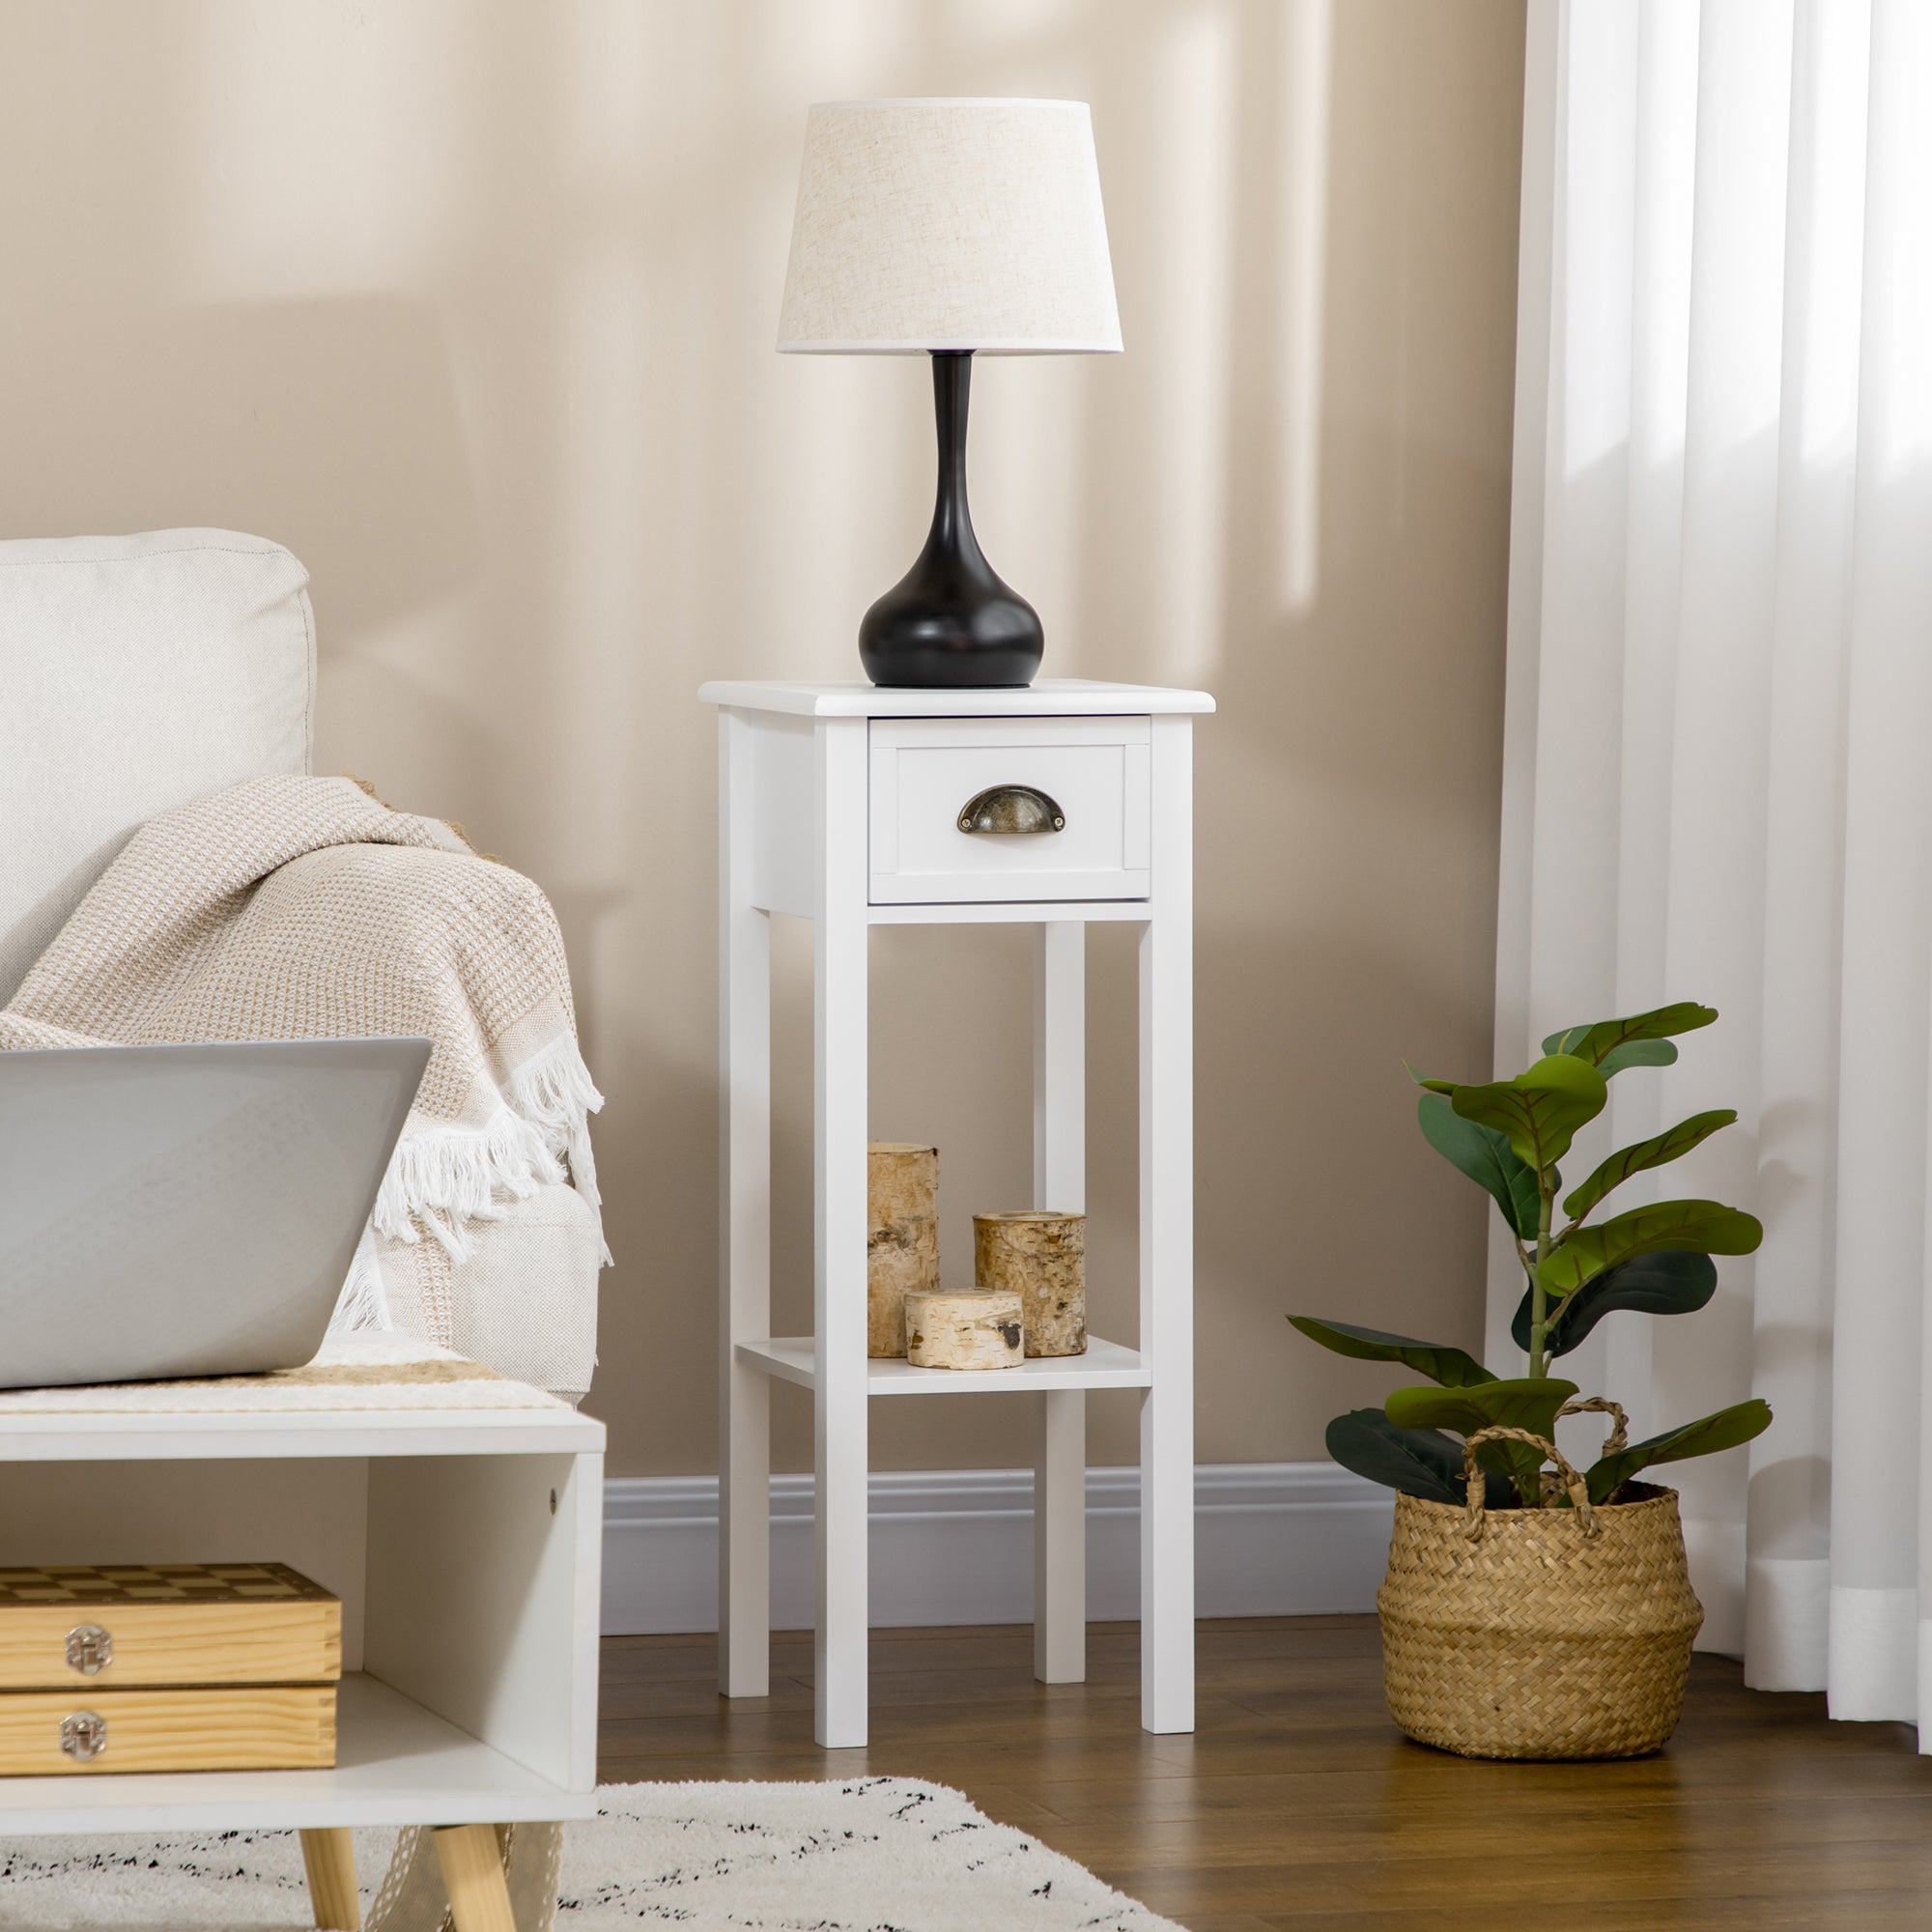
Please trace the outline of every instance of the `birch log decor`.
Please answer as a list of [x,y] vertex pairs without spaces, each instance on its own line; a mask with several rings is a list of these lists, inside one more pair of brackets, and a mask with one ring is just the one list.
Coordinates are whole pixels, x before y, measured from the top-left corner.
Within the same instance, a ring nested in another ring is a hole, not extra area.
[[1084,1248],[1085,1215],[1039,1209],[982,1213],[974,1216],[976,1282],[983,1289],[1013,1291],[1022,1296],[1025,1352],[1028,1357],[1079,1355],[1086,1351]]
[[936,1204],[939,1151],[931,1146],[879,1142],[868,1145],[867,1352],[869,1358],[903,1357],[907,1351],[904,1301],[907,1293],[938,1288]]
[[905,1297],[907,1358],[914,1366],[960,1370],[998,1370],[1021,1366],[1024,1360],[1022,1303],[1017,1292],[972,1290],[914,1292]]

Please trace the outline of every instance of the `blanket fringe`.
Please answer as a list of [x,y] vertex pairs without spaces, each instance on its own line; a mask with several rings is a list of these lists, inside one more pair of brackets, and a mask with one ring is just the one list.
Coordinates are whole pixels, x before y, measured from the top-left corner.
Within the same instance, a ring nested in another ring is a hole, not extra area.
[[394,1328],[371,1225],[365,1224],[356,1245],[343,1291],[327,1331],[331,1336],[356,1331],[388,1331]]
[[568,1162],[572,1183],[593,1208],[601,1206],[586,1117],[603,1109],[604,1097],[597,1089],[574,1037],[564,1033],[512,1071],[504,1091],[509,1106],[521,1117],[540,1128],[554,1155]]
[[541,1186],[568,1179],[592,1208],[601,1207],[586,1118],[604,1104],[573,1036],[561,1035],[513,1070],[502,1086],[505,1102],[487,1126],[406,1127],[383,1183],[373,1219],[377,1235],[412,1244],[425,1228],[457,1265],[468,1260],[474,1249],[466,1223],[499,1218],[501,1198],[526,1199]]
[[[554,1155],[565,1161],[572,1185],[592,1208],[601,1211],[601,1199],[587,1118],[606,1104],[589,1071],[574,1035],[561,1035],[513,1071],[506,1089],[511,1107],[539,1125]],[[602,1245],[603,1264],[609,1266],[613,1261],[607,1242]]]
[[458,1265],[471,1257],[472,1243],[464,1226],[468,1221],[499,1219],[498,1191],[517,1199],[526,1198],[543,1185],[563,1179],[561,1167],[540,1128],[503,1107],[486,1128],[441,1126],[405,1131],[384,1179],[373,1218],[377,1234],[411,1244],[419,1238],[418,1221]]

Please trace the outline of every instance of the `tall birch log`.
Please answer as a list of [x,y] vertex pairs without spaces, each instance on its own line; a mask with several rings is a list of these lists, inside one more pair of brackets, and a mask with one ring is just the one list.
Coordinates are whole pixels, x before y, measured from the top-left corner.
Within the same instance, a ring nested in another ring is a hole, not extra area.
[[936,1208],[939,1151],[929,1146],[883,1143],[868,1145],[867,1353],[870,1358],[903,1357],[907,1351],[903,1298],[908,1293],[939,1287]]

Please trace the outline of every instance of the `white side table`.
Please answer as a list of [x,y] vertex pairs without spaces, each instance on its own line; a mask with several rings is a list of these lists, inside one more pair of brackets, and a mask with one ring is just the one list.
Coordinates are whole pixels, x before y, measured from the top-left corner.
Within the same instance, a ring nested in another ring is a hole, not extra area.
[[[867,1733],[867,1397],[1039,1391],[1036,1495],[1036,1675],[1048,1682],[1085,1677],[1085,1391],[1141,1389],[1143,1725],[1152,1732],[1191,1731],[1194,1719],[1193,1587],[1191,717],[1214,708],[1204,693],[1072,680],[1040,680],[1026,690],[908,691],[853,683],[712,682],[698,695],[720,707],[722,1201],[721,1688],[726,1696],[766,1696],[769,1684],[769,1386],[774,1376],[812,1390],[815,1415],[815,1737],[826,1747],[864,1746]],[[1140,927],[1140,1330],[1137,1348],[1092,1337],[1087,1354],[973,1375],[867,1359],[867,950],[876,924],[1023,923],[1036,924],[1035,1205],[1073,1210],[1085,1208],[1085,925],[1100,920]],[[815,1335],[777,1339],[770,1334],[770,914],[812,920],[815,968]],[[1032,835],[963,830],[965,808],[994,791],[993,817],[1047,811],[1058,827]]]

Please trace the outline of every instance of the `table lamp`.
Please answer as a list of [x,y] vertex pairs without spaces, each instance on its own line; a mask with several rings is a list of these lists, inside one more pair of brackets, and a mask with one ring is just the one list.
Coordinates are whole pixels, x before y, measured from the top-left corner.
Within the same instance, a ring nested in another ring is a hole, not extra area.
[[1090,114],[1084,102],[1008,99],[925,99],[829,102],[810,108],[778,347],[781,353],[931,354],[938,447],[938,488],[930,535],[910,572],[868,609],[859,630],[861,662],[874,684],[917,688],[1025,687],[1043,654],[1043,632],[1035,609],[997,576],[978,546],[967,504],[965,451],[971,367],[974,354],[1118,353],[1122,347]]

